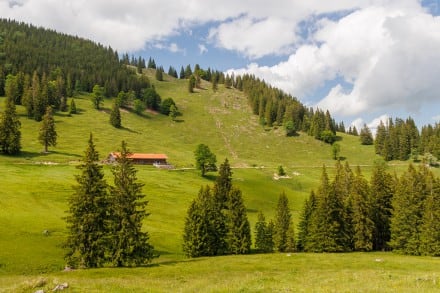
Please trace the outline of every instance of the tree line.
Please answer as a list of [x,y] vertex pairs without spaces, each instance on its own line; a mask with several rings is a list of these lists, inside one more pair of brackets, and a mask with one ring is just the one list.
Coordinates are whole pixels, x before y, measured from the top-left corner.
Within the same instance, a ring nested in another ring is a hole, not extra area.
[[317,252],[375,251],[390,250],[406,254],[440,256],[440,182],[424,164],[420,165],[418,169],[414,165],[409,166],[407,171],[399,177],[388,174],[385,163],[376,163],[370,181],[364,178],[359,167],[353,172],[348,164],[343,165],[338,161],[333,181],[329,179],[325,166],[323,168],[319,187],[311,193],[304,205],[298,227],[298,234],[297,247],[298,251]]
[[[197,196],[191,203],[187,211],[183,235],[183,251],[189,257],[212,256],[234,254],[245,254],[250,253],[252,244],[251,235],[251,229],[241,191],[233,185],[231,168],[227,159],[220,166],[218,176],[213,186],[202,186]],[[294,237],[293,226],[287,197],[283,192],[280,196],[277,208],[275,222],[266,223],[264,215],[260,212],[255,229],[255,249],[260,252],[273,252],[275,248],[279,252],[294,251]]]

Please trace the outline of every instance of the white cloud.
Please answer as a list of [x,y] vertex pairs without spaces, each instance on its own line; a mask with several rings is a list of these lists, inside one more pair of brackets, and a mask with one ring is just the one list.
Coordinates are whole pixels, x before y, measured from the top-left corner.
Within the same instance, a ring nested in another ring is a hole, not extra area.
[[[92,39],[121,51],[136,51],[144,48],[145,44],[160,41],[167,37],[183,32],[191,32],[191,27],[207,23],[218,23],[219,27],[215,31],[213,38],[216,43],[228,49],[236,50],[248,56],[260,56],[264,54],[276,54],[279,49],[290,47],[295,40],[295,28],[298,23],[314,13],[330,12],[345,9],[352,9],[365,1],[341,0],[330,3],[316,0],[303,1],[280,0],[269,3],[263,0],[245,1],[226,0],[222,1],[207,1],[191,0],[183,1],[161,0],[134,0],[130,1],[118,0],[0,0],[0,17],[24,21],[50,28],[63,32]],[[241,29],[247,29],[243,33],[235,32],[236,37],[242,36],[244,39],[232,39],[226,35],[231,26]],[[245,35],[246,32],[258,35],[256,36]]]
[[321,108],[330,110],[332,114],[343,116],[355,116],[399,109],[416,115],[424,104],[431,103],[439,98],[438,77],[440,73],[440,35],[440,19],[424,12],[422,8],[412,5],[410,0],[406,5],[401,6],[395,5],[388,6],[378,5],[359,9],[338,20],[322,19],[316,23],[318,29],[309,39],[307,44],[302,45],[285,61],[270,67],[252,64],[247,68],[237,72],[249,72],[263,78],[270,83],[300,97],[309,96],[328,82],[335,83],[316,105]]
[[201,55],[207,52],[208,52],[208,50],[206,46],[202,44],[198,44],[199,54],[201,54]]
[[[431,16],[418,0],[350,0],[322,1],[276,0],[270,3],[262,0],[225,1],[117,0],[0,0],[0,17],[24,21],[95,40],[105,45],[109,45],[121,52],[131,52],[153,46],[174,52],[185,52],[181,44],[171,43],[167,38],[180,34],[194,38],[193,29],[205,24],[210,27],[209,34],[203,42],[208,41],[218,47],[233,51],[254,61],[246,67],[235,71],[252,73],[300,98],[311,97],[319,90],[321,94],[320,101],[314,101],[320,108],[327,108],[335,115],[357,117],[367,112],[377,116],[394,108],[415,113],[439,97],[438,80],[440,71],[440,18]],[[255,61],[267,55],[290,56],[275,66],[259,66]],[[206,45],[200,44],[198,48],[201,54],[206,53]],[[323,89],[327,87],[332,84],[323,95]]]
[[180,48],[176,43],[165,44],[165,43],[158,42],[153,45],[154,48],[161,50],[165,50],[169,51],[173,53],[185,53],[185,49]]

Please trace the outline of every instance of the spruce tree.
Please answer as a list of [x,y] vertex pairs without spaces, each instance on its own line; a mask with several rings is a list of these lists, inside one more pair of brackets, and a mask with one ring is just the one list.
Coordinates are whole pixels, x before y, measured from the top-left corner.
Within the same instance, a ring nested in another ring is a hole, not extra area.
[[300,220],[298,225],[298,229],[297,250],[302,252],[306,248],[310,231],[311,221],[311,217],[314,212],[316,208],[316,199],[315,192],[311,191],[309,198],[305,202],[300,216]]
[[183,239],[183,251],[187,257],[197,257],[202,256],[205,249],[206,243],[206,234],[203,230],[204,226],[204,222],[202,216],[202,211],[199,203],[195,198],[189,206],[185,220]]
[[353,183],[352,204],[352,213],[353,235],[353,239],[354,249],[357,251],[371,251],[373,248],[373,239],[374,223],[371,218],[371,210],[370,205],[371,203],[369,186],[367,180],[362,176],[360,168],[357,167]]
[[77,114],[77,110],[75,102],[73,98],[72,97],[69,110],[69,114]]
[[392,203],[394,185],[392,176],[386,172],[386,163],[379,161],[375,163],[370,182],[371,194],[371,208],[372,212],[371,216],[374,223],[373,240],[373,250],[387,250],[391,235],[390,228],[390,220],[392,213]]
[[296,250],[295,234],[294,232],[293,223],[291,222],[287,231],[286,236],[286,246],[285,251],[288,252],[295,252]]
[[119,107],[119,105],[116,100],[115,103],[113,105],[112,110],[110,114],[110,123],[113,127],[117,128],[121,128],[121,115]]
[[228,248],[228,252],[232,254],[246,254],[250,252],[251,242],[251,231],[249,222],[247,217],[246,208],[243,201],[240,189],[233,188],[230,193],[227,203],[226,221],[227,225],[227,230],[226,241]]
[[77,168],[81,170],[81,174],[75,176],[77,184],[74,187],[74,192],[69,201],[69,208],[66,220],[69,232],[65,246],[67,250],[65,257],[69,265],[73,267],[100,267],[105,261],[106,243],[106,239],[108,231],[106,224],[109,216],[108,211],[108,207],[107,186],[102,168],[99,164],[99,155],[95,147],[91,133],[82,163]]
[[232,173],[230,165],[228,159],[225,159],[224,163],[220,165],[219,169],[219,173],[213,188],[215,200],[219,204],[221,208],[226,208],[226,204],[228,200],[230,192],[232,188]]
[[142,224],[144,219],[149,215],[145,209],[148,203],[144,200],[145,196],[142,192],[143,184],[139,183],[136,175],[137,171],[134,167],[132,162],[129,158],[130,153],[125,142],[126,141],[122,141],[120,155],[116,160],[116,164],[112,169],[112,173],[114,177],[114,186],[110,186],[110,211],[111,217],[109,222],[110,236],[109,242],[110,251],[109,256],[113,265],[119,267],[146,264],[150,263],[154,256],[153,251],[153,247],[149,242],[149,236],[147,232],[142,231]]
[[51,146],[56,146],[57,138],[57,133],[55,127],[55,121],[53,117],[52,109],[49,105],[46,109],[46,112],[41,123],[41,125],[39,133],[39,139],[40,143],[44,146],[44,152],[47,153],[48,151],[48,147]]
[[254,229],[255,239],[255,247],[257,251],[262,252],[269,252],[269,249],[267,241],[267,225],[264,214],[260,211],[259,212],[257,217],[257,221],[255,225],[255,231]]
[[405,254],[417,255],[421,254],[420,247],[420,232],[423,221],[424,204],[429,192],[427,182],[432,175],[425,167],[418,172],[412,164],[401,177],[397,184],[396,191],[392,201],[393,209],[393,214],[391,218],[391,238],[390,245],[394,251]]
[[[327,172],[325,166],[323,166],[320,184],[316,193],[316,206],[314,209],[310,209],[310,217],[308,223],[307,229],[306,240],[304,244],[304,250],[314,252],[322,252],[326,251],[326,241],[329,236],[327,235],[328,223],[328,218],[326,213],[328,200],[330,189],[330,184]],[[303,233],[302,231],[299,233]]]
[[188,210],[185,222],[183,238],[183,249],[186,256],[193,257],[223,255],[227,252],[226,235],[226,219],[219,206],[215,201],[209,186],[201,187],[198,196],[191,204]]
[[360,140],[362,145],[372,145],[374,142],[373,137],[371,131],[365,123],[364,125],[360,132]]
[[21,134],[20,130],[21,124],[16,113],[16,108],[12,97],[8,97],[5,101],[5,109],[3,113],[0,117],[0,145],[1,151],[5,154],[12,155],[19,154],[21,147]]
[[440,256],[440,182],[438,178],[433,182],[431,182],[432,186],[432,192],[430,192],[426,201],[423,217],[420,235],[420,251],[422,255]]
[[288,205],[288,199],[285,193],[282,192],[279,197],[276,211],[275,224],[275,236],[274,240],[276,249],[280,252],[285,252],[287,247],[287,233],[289,229],[291,222],[291,214],[290,209]]

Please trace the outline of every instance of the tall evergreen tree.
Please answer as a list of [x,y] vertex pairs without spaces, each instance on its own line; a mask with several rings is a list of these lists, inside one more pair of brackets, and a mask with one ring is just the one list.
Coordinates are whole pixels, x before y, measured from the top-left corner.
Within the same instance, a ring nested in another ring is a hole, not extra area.
[[373,137],[371,131],[367,125],[365,123],[360,132],[360,140],[362,145],[372,145],[374,142]]
[[16,109],[14,101],[12,97],[8,97],[5,101],[5,109],[3,113],[0,117],[0,145],[1,151],[5,154],[12,155],[19,154],[21,147],[21,132],[20,130],[21,124],[16,113]]
[[393,198],[393,212],[391,220],[391,238],[390,245],[394,251],[406,254],[418,255],[421,254],[420,247],[420,232],[423,221],[424,204],[431,187],[426,183],[432,179],[432,174],[430,174],[426,167],[418,172],[412,164],[401,177],[397,185],[396,192]]
[[373,248],[373,239],[374,223],[372,219],[370,206],[371,202],[370,197],[370,192],[368,183],[361,173],[360,167],[357,167],[355,176],[353,181],[352,198],[352,213],[353,235],[353,239],[354,249],[357,251],[371,251]]
[[230,165],[228,159],[225,159],[224,163],[220,165],[219,169],[219,173],[213,188],[214,196],[216,201],[222,208],[226,208],[227,200],[228,202],[230,192],[232,188],[232,173]]
[[255,236],[255,247],[257,251],[265,253],[272,252],[273,252],[273,248],[274,246],[272,234],[274,232],[269,230],[270,228],[265,219],[265,218],[264,214],[260,211],[258,214],[254,232]]
[[287,247],[287,233],[291,224],[291,214],[289,206],[288,199],[284,192],[280,194],[277,205],[275,221],[275,236],[274,240],[276,249],[280,252],[285,252]]
[[57,133],[55,127],[55,121],[53,117],[53,114],[52,109],[49,105],[46,109],[46,112],[41,123],[40,131],[39,132],[39,137],[38,137],[40,142],[44,147],[44,152],[47,153],[48,151],[48,147],[51,146],[56,146],[57,140]]
[[184,228],[183,241],[183,249],[187,257],[213,256],[218,255],[222,255],[227,252],[226,235],[226,222],[225,217],[218,205],[215,201],[209,186],[201,188],[197,198],[191,204],[188,210]]
[[117,128],[121,128],[122,127],[121,120],[121,115],[119,107],[119,105],[116,100],[115,103],[113,105],[112,110],[110,114],[110,123],[113,127]]
[[433,182],[431,182],[432,186],[432,191],[427,197],[423,216],[421,229],[420,236],[420,250],[421,254],[425,255],[436,256],[436,257],[440,256],[440,182],[438,178]]
[[143,184],[139,183],[136,175],[137,171],[134,167],[132,162],[129,158],[130,153],[125,142],[122,140],[120,155],[116,160],[116,164],[112,169],[112,173],[114,177],[114,186],[110,186],[110,213],[112,216],[109,223],[110,235],[110,259],[114,266],[128,266],[146,264],[150,263],[154,256],[153,247],[149,242],[149,236],[147,232],[142,231],[142,224],[144,219],[149,215],[145,209],[148,202],[144,200],[145,196],[142,192]]
[[108,211],[108,207],[107,186],[102,168],[99,164],[99,155],[95,147],[92,134],[90,134],[88,145],[81,163],[77,168],[81,170],[81,174],[75,176],[77,184],[74,188],[74,194],[70,197],[68,215],[66,219],[69,232],[65,246],[67,248],[66,257],[69,265],[73,267],[100,267],[105,261],[106,243],[106,239],[108,231],[106,224],[109,216]]
[[249,222],[247,217],[246,208],[243,201],[240,189],[233,188],[230,193],[227,203],[226,221],[227,225],[227,230],[226,241],[228,248],[228,252],[232,254],[246,254],[250,252],[251,242],[251,231]]
[[298,225],[297,250],[302,251],[307,247],[308,238],[310,234],[311,219],[312,215],[315,211],[317,203],[316,200],[315,192],[311,191],[309,198],[305,202],[300,216],[300,220]]
[[373,250],[387,250],[391,235],[390,226],[390,220],[392,213],[392,202],[394,186],[393,179],[391,175],[387,173],[385,162],[378,161],[375,164],[370,182],[371,194],[371,201],[372,219],[374,223],[373,240]]

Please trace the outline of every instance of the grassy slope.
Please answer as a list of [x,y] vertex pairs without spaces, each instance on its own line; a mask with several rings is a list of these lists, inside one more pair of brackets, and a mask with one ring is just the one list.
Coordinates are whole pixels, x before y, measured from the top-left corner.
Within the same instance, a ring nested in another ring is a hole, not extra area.
[[[68,278],[79,287],[97,290],[108,283],[115,291],[126,286],[133,289],[148,286],[148,280],[143,280],[142,276],[147,273],[156,282],[171,278],[168,285],[178,287],[194,278],[204,289],[209,283],[208,275],[197,276],[191,271],[206,270],[215,274],[220,274],[222,266],[231,266],[222,273],[234,289],[240,288],[235,269],[241,270],[250,283],[246,288],[252,291],[258,286],[265,286],[266,282],[259,284],[258,278],[247,276],[253,272],[250,264],[264,260],[265,265],[260,269],[268,274],[278,266],[280,255],[219,258],[217,267],[217,259],[190,261],[184,259],[181,250],[181,236],[186,209],[202,185],[212,183],[209,179],[200,178],[195,170],[164,171],[145,166],[139,167],[138,178],[146,185],[144,190],[150,203],[148,208],[152,215],[144,223],[151,236],[151,242],[162,255],[156,262],[160,264],[158,268],[123,270],[124,274],[134,279],[118,286],[120,280],[113,274],[117,271],[109,269],[94,271],[76,272],[68,276],[52,273],[60,270],[64,264],[61,245],[66,233],[63,217],[74,180],[75,167],[85,148],[89,132],[93,132],[98,149],[103,159],[109,152],[117,149],[122,139],[126,140],[132,152],[165,152],[176,167],[193,167],[193,152],[197,144],[206,143],[216,154],[220,163],[227,157],[234,168],[234,182],[242,189],[252,226],[254,226],[257,210],[263,210],[268,218],[272,218],[278,196],[283,190],[287,193],[296,223],[304,199],[319,180],[322,164],[332,166],[334,162],[330,158],[330,147],[305,135],[285,138],[281,129],[266,131],[259,126],[256,117],[251,115],[244,96],[238,91],[221,88],[216,94],[211,91],[209,83],[203,84],[203,89],[194,94],[188,94],[186,81],[168,79],[155,85],[162,98],[173,97],[183,114],[176,123],[161,115],[147,113],[142,117],[126,112],[122,113],[123,129],[113,129],[108,122],[109,117],[106,112],[93,110],[87,96],[78,97],[75,102],[82,113],[69,118],[62,114],[57,114],[58,145],[47,155],[41,154],[42,146],[37,142],[38,123],[22,117],[23,153],[21,157],[0,157],[0,171],[2,175],[2,196],[0,202],[0,282],[10,289],[18,282],[25,289],[27,279],[33,280],[37,274],[49,274],[49,278]],[[372,146],[360,146],[356,137],[342,135],[342,154],[351,164],[370,165],[375,157]],[[299,269],[286,264],[283,271],[266,284],[279,289],[285,288],[286,281],[280,283],[278,278],[286,277],[292,272]],[[283,165],[291,178],[275,181],[272,177],[278,165]],[[108,280],[95,286],[87,283],[87,279],[102,275]],[[297,255],[305,263],[318,259],[323,260],[323,256]],[[187,271],[181,283],[174,275],[176,270]],[[208,287],[214,290],[229,290],[225,287]],[[104,107],[109,109],[112,103],[108,99]],[[393,166],[399,173],[405,166]],[[190,291],[197,291],[197,287],[183,287]],[[106,166],[107,179],[111,180],[110,171]],[[363,166],[367,177],[371,168]],[[44,236],[42,230],[49,230],[52,234]],[[25,278],[14,277],[22,274],[30,275]],[[325,282],[333,283],[329,274]],[[18,111],[24,115],[24,109],[19,106]],[[342,265],[333,256],[336,265]],[[402,258],[406,262],[413,259]]]

